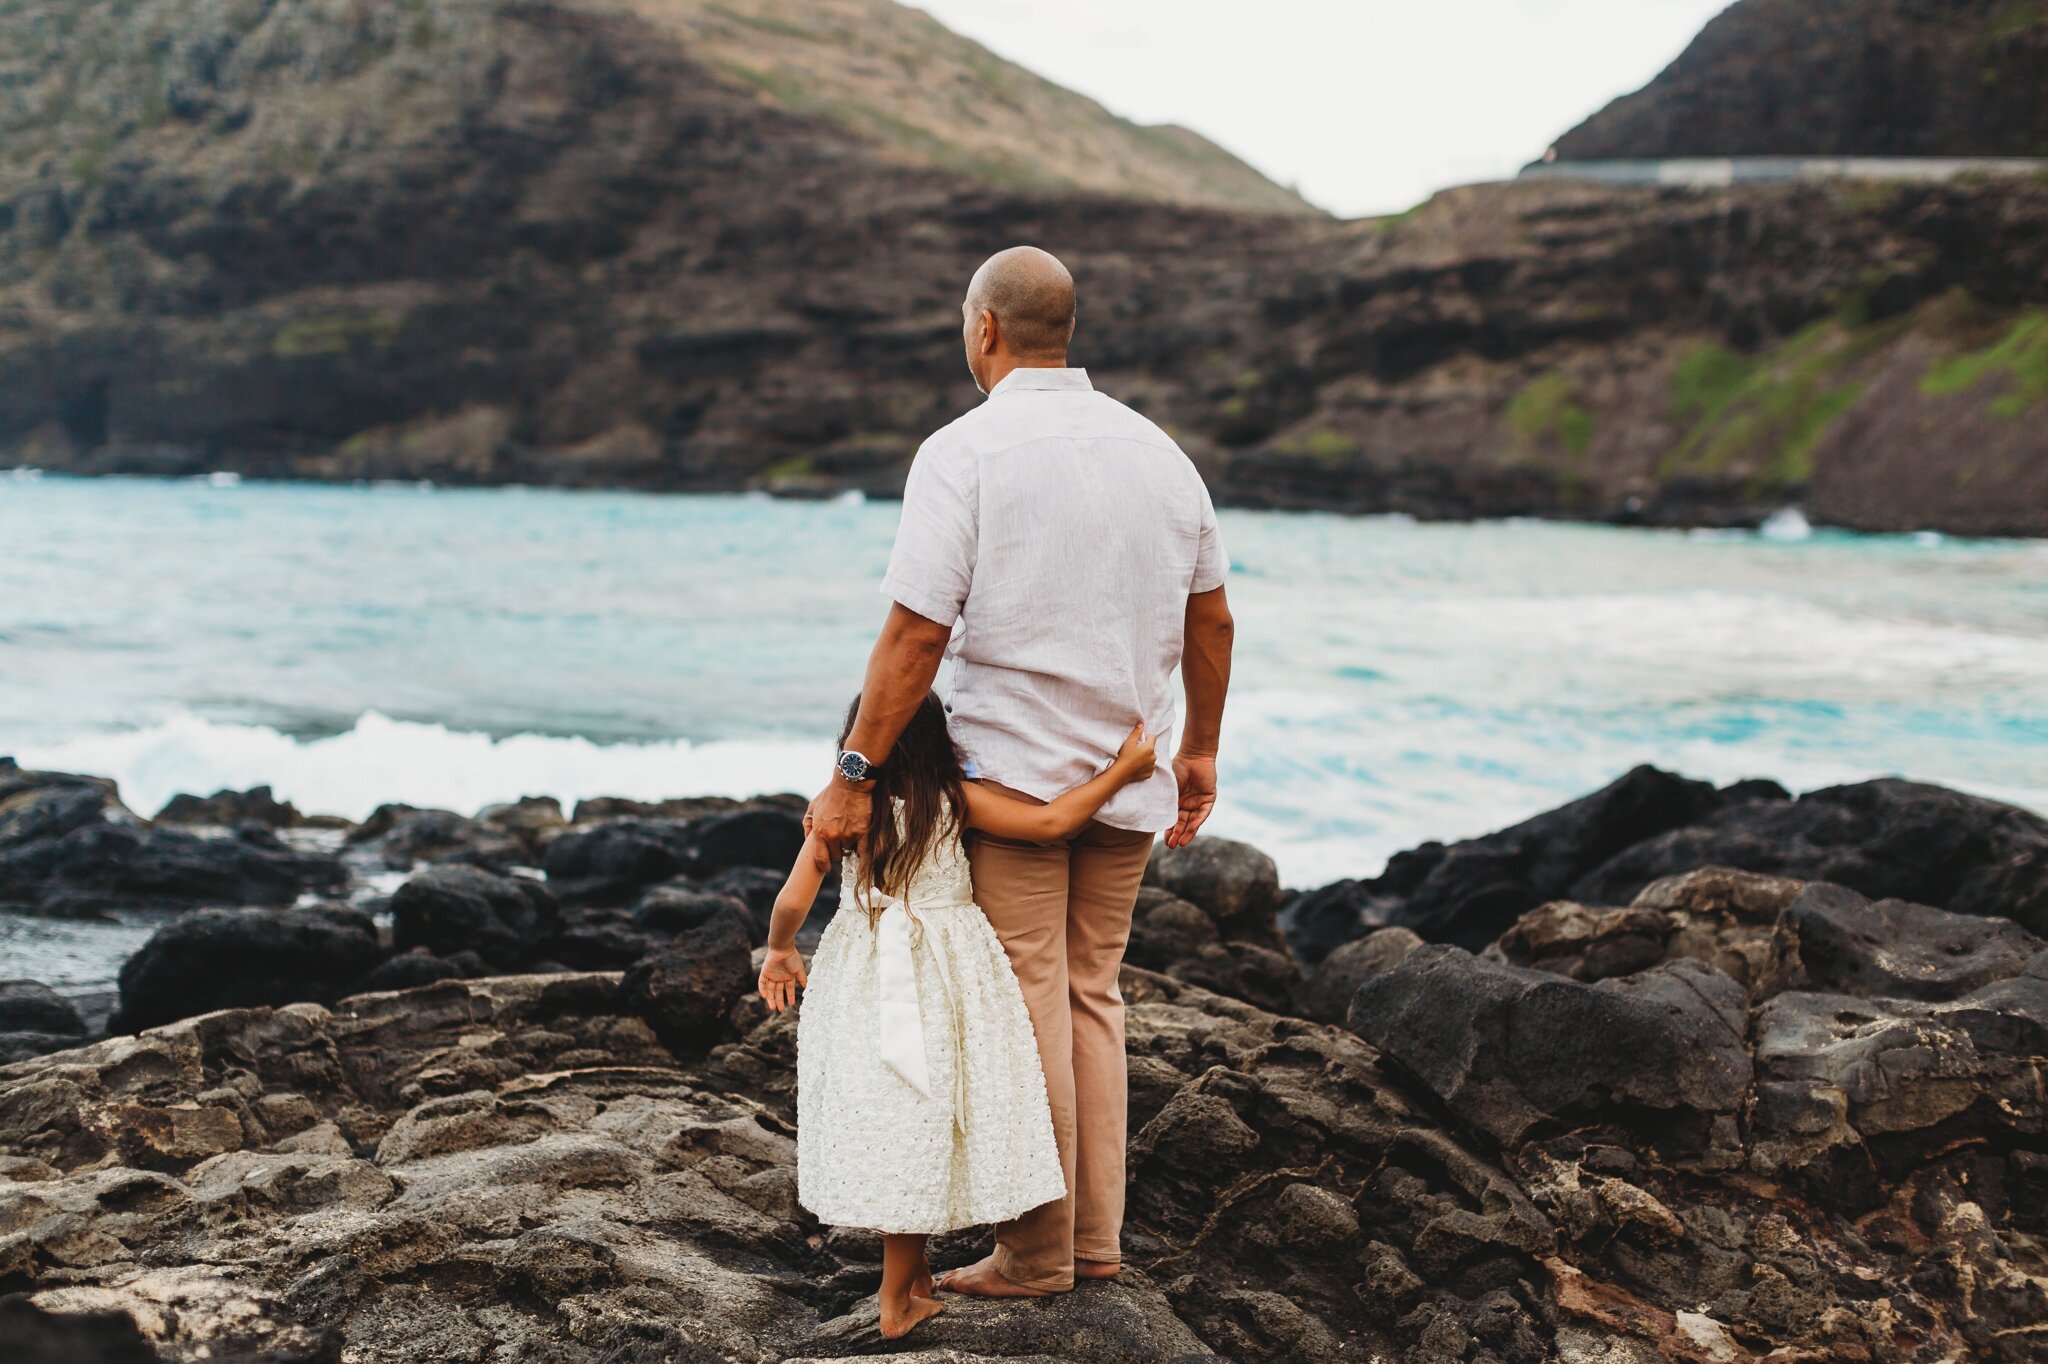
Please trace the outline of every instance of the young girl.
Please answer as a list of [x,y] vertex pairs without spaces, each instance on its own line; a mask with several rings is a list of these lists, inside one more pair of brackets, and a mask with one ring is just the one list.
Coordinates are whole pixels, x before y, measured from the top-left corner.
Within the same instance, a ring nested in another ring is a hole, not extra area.
[[884,1234],[883,1276],[878,1297],[883,1335],[895,1339],[940,1310],[924,1248],[927,1235],[1007,1220],[1066,1193],[1035,1038],[1018,983],[995,933],[974,901],[962,834],[970,829],[1017,840],[1048,842],[1077,833],[1119,787],[1153,772],[1155,743],[1138,726],[1102,775],[1040,806],[964,783],[942,704],[929,694],[876,774],[870,823],[859,848],[844,861],[841,907],[818,943],[813,986],[793,942],[829,866],[830,852],[809,838],[774,908],[759,990],[771,1008],[781,1012],[806,987],[798,1028],[798,1173],[800,1201],[825,1223],[874,1229]]

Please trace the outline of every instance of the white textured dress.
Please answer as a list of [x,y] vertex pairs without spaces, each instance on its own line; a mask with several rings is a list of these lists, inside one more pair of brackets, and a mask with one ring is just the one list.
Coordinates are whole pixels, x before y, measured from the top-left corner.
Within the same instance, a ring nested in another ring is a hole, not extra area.
[[1041,1064],[1022,993],[999,941],[974,899],[966,852],[956,834],[943,839],[901,898],[875,896],[881,912],[875,925],[856,901],[854,858],[847,858],[840,909],[821,937],[810,967],[798,1021],[798,1197],[824,1223],[901,1234],[935,1233],[1006,1220],[1065,1194]]

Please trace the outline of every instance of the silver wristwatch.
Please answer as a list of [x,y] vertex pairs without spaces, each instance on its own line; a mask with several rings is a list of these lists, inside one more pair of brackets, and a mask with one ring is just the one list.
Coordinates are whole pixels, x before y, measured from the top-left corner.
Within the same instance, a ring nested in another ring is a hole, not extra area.
[[877,765],[873,763],[865,756],[857,752],[846,750],[839,753],[836,762],[837,771],[846,780],[854,783],[865,782],[873,777]]

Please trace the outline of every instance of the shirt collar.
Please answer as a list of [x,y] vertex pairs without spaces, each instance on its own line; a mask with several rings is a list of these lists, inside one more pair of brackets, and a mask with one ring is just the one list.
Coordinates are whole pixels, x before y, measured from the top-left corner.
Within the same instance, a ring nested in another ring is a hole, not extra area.
[[1058,368],[1022,367],[1013,370],[994,386],[988,396],[992,397],[1008,392],[1039,391],[1092,391],[1092,384],[1084,367]]

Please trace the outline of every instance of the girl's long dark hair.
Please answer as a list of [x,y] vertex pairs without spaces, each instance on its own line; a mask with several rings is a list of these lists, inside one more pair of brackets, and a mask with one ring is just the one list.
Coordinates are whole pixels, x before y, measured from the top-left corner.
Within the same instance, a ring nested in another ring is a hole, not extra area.
[[[952,741],[943,705],[934,693],[928,693],[876,773],[867,832],[860,843],[856,898],[873,923],[882,911],[872,898],[875,893],[901,898],[916,870],[946,837],[955,836],[964,825],[964,798],[960,756]],[[857,695],[848,711],[839,741],[843,747],[858,714],[861,699]],[[902,801],[900,821],[896,813],[896,801]]]

